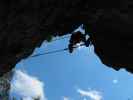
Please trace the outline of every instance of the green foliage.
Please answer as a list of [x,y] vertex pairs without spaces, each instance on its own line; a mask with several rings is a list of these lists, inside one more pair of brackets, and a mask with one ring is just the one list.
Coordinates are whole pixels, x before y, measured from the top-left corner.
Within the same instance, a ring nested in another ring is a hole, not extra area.
[[46,39],[49,43],[52,39],[52,36],[50,35],[48,35]]
[[17,100],[14,96],[12,99],[13,100]]
[[47,42],[50,42],[51,41],[53,37],[52,34],[48,33],[45,33],[44,36]]
[[33,100],[40,100],[40,97],[36,97],[38,98],[33,98]]
[[[36,97],[38,98],[31,98],[34,100],[40,100],[40,97]],[[12,97],[12,99],[10,100],[17,100],[16,97]],[[25,100],[22,98],[20,98],[20,100]]]
[[90,33],[91,31],[90,26],[89,25],[85,25],[85,31],[86,33]]

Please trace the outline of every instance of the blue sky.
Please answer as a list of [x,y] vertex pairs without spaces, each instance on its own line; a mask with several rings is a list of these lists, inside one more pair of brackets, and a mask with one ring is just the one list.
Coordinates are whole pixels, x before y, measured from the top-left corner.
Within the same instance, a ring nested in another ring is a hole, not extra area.
[[[101,96],[101,99],[96,99],[99,100],[128,100],[129,97],[131,99],[129,100],[133,100],[133,91],[132,87],[133,79],[133,74],[128,73],[124,70],[116,71],[111,68],[107,67],[101,63],[100,59],[97,57],[93,50],[95,48],[92,46],[88,48],[85,47],[79,48],[74,51],[74,53],[70,54],[66,51],[58,53],[41,56],[34,58],[28,58],[22,61],[16,65],[16,69],[18,69],[24,71],[30,75],[36,77],[44,83],[44,92],[47,99],[48,100],[97,100],[89,95],[91,94]],[[41,53],[47,51],[51,51],[64,48],[68,45],[68,39],[64,39],[62,40],[56,41],[49,43],[44,42],[40,48],[36,48],[33,54]],[[98,92],[95,94],[96,93],[93,94],[94,91]]]

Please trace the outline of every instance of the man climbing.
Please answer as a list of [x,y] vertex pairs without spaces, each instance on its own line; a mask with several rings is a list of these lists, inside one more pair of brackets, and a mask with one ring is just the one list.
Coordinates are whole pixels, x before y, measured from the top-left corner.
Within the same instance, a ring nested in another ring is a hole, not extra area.
[[86,47],[88,47],[90,44],[90,39],[88,34],[83,34],[79,31],[78,31],[76,32],[75,32],[72,34],[70,39],[69,42],[68,48],[70,53],[72,53],[75,47],[74,46],[79,43],[83,42]]

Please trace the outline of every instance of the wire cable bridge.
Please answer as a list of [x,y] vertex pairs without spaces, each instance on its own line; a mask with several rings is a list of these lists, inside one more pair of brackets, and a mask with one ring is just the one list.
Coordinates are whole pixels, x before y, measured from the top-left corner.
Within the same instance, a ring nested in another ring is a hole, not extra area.
[[[54,54],[60,52],[67,51],[69,49],[67,48],[63,48],[65,49],[61,49],[50,51],[43,53],[36,54],[29,57],[30,58],[36,57],[49,54]],[[80,45],[77,46],[77,45],[72,48],[77,48],[81,46],[84,46],[84,44],[80,44]]]

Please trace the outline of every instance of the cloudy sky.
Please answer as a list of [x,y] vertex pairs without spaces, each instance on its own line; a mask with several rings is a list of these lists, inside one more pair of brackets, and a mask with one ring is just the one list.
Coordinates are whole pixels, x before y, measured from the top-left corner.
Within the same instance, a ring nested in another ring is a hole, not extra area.
[[11,93],[18,95],[18,96],[23,98],[25,100],[32,100],[32,98],[36,98],[40,97],[41,100],[47,100],[45,96],[44,89],[44,83],[39,80],[35,77],[28,75],[27,73],[20,70],[16,70],[13,78],[11,84],[12,82],[11,87]]
[[[93,50],[93,46],[89,47],[91,48],[85,48],[85,47],[78,49],[75,50],[73,54],[69,54],[68,51],[52,54],[47,55],[34,58],[29,58],[22,61],[16,65],[16,76],[14,76],[14,80],[12,81],[13,87],[12,91],[17,92],[16,96],[20,95],[26,98],[26,100],[30,100],[31,99],[28,99],[34,95],[38,96],[39,95],[44,96],[43,97],[44,100],[96,100],[128,100],[129,97],[132,100],[133,100],[133,91],[132,87],[133,79],[133,74],[131,74],[123,70],[117,71],[114,70],[102,64],[98,57],[95,54]],[[43,43],[41,47],[36,49],[33,54],[41,53],[47,51],[51,51],[64,48],[68,45],[68,39],[62,39],[64,40],[55,41],[51,43]],[[20,83],[24,83],[22,84],[20,86]],[[38,92],[35,91],[40,91],[37,95]]]

